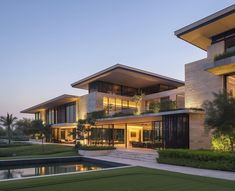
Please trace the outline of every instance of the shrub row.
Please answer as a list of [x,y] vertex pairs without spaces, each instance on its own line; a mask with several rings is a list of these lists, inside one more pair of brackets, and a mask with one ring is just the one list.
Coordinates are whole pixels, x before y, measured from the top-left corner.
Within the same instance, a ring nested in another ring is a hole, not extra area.
[[116,148],[112,146],[88,146],[82,145],[84,146],[79,146],[78,149],[81,150],[88,150],[92,151],[99,150],[113,150]]
[[183,166],[187,166],[200,168],[213,169],[220,170],[235,171],[235,154],[233,153],[219,152],[200,150],[196,150],[176,149],[169,149],[165,150],[162,150],[158,151],[160,157],[156,160],[160,163],[171,164]]

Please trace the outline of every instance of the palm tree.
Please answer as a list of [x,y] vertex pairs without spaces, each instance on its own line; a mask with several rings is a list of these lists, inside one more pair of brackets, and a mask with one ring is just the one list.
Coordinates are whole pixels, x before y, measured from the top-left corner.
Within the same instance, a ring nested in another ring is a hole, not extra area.
[[204,102],[203,106],[206,112],[205,122],[205,126],[209,129],[212,129],[214,134],[219,134],[224,135],[229,137],[231,150],[232,152],[234,151],[235,133],[235,98],[225,91],[224,92],[214,93],[214,100]]
[[7,131],[8,138],[8,142],[9,144],[11,143],[12,135],[12,128],[14,127],[15,123],[15,121],[18,119],[11,114],[7,113],[7,116],[2,116],[0,117],[0,121],[1,125],[5,127]]

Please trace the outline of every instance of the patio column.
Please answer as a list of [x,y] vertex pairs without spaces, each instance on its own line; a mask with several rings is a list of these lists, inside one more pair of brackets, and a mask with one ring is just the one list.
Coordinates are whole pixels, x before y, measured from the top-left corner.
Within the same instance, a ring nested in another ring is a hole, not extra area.
[[112,124],[112,146],[114,146],[114,124]]
[[125,123],[125,147],[126,149],[128,145],[127,144],[128,139],[127,128],[127,123]]

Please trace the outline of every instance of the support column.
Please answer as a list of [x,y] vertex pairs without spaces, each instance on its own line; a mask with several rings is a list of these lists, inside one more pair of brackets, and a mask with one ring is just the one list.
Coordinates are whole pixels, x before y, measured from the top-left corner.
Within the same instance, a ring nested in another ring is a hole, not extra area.
[[112,124],[112,146],[114,146],[114,124]]
[[127,123],[125,123],[125,147],[126,149],[128,145],[127,141],[128,143],[128,136],[127,132],[128,134],[127,129]]

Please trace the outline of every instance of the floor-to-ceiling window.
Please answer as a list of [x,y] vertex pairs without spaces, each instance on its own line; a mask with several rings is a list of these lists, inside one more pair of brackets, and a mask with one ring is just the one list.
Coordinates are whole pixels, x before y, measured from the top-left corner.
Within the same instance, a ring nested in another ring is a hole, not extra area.
[[112,114],[116,112],[120,112],[129,110],[131,111],[129,112],[134,111],[137,109],[137,105],[135,101],[123,99],[111,97],[105,97],[104,96],[103,101],[104,108],[108,114]]
[[112,124],[108,125],[105,125],[93,127],[90,130],[88,138],[89,140],[88,139],[89,144],[96,145],[120,145],[125,143],[125,124]]
[[225,86],[227,91],[231,96],[235,97],[235,74],[230,74],[232,75],[227,75],[225,78]]

